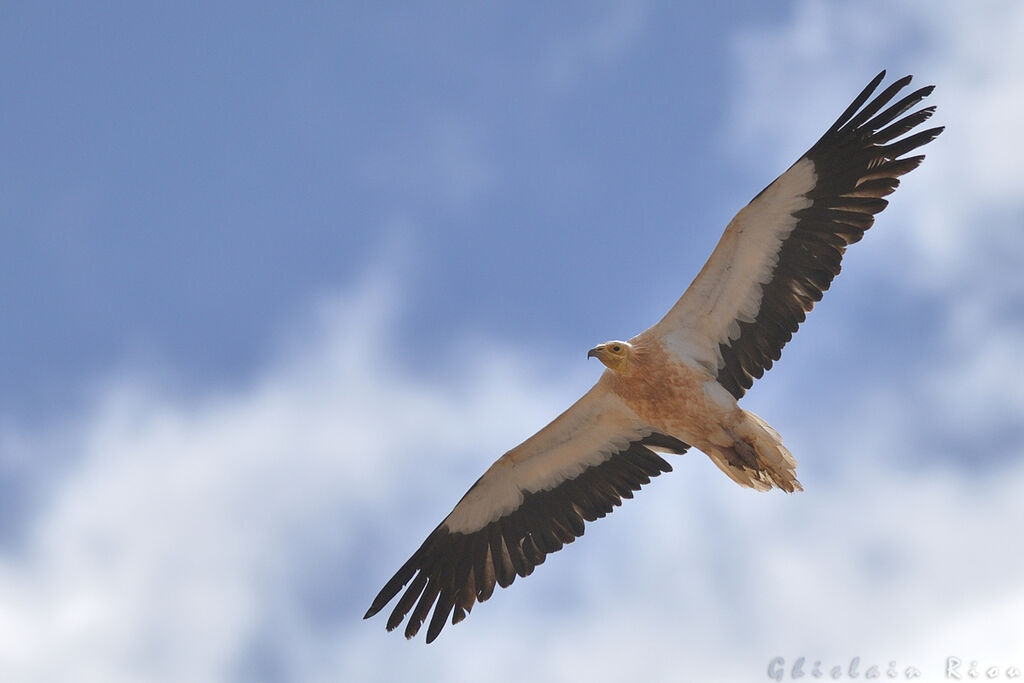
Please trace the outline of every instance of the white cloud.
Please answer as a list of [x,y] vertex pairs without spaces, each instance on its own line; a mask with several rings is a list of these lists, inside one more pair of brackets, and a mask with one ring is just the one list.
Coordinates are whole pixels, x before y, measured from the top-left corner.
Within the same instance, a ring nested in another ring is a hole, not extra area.
[[[444,386],[427,385],[388,362],[388,315],[395,307],[387,283],[379,278],[362,291],[318,306],[312,321],[288,337],[287,350],[252,386],[187,398],[170,398],[149,377],[129,376],[113,379],[99,392],[95,409],[61,430],[74,457],[28,530],[24,551],[3,557],[0,573],[0,680],[222,680],[228,677],[261,624],[288,599],[289,584],[307,570],[312,556],[331,550],[354,559],[367,556],[355,543],[391,531],[432,492],[453,481],[465,460],[495,453],[523,428],[555,410],[551,387],[526,369],[497,360],[498,352],[481,350],[472,375]],[[52,438],[8,432],[4,443],[18,444],[23,458],[66,465],[68,458],[55,458]],[[352,591],[356,566],[341,566],[333,581]],[[364,610],[369,588],[362,584],[363,592],[349,596]],[[301,620],[300,605],[285,605],[285,617]],[[438,467],[412,467],[437,457]]]
[[[387,276],[318,308],[280,357],[248,388],[172,399],[145,377],[123,377],[106,385],[95,408],[68,431],[77,458],[30,527],[24,552],[6,554],[0,568],[0,679],[21,681],[250,680],[274,669],[286,680],[399,680],[418,677],[464,680],[520,678],[523,665],[547,677],[749,680],[763,673],[771,656],[900,658],[933,669],[948,651],[1007,658],[1023,626],[1000,602],[1024,597],[1024,553],[1009,534],[1024,523],[1024,468],[1018,463],[967,480],[953,468],[899,469],[875,445],[917,419],[917,405],[896,403],[883,421],[864,405],[863,422],[884,433],[837,433],[828,421],[805,424],[803,438],[832,444],[828,452],[800,454],[807,492],[798,496],[760,495],[734,487],[700,455],[676,459],[674,471],[512,588],[499,593],[429,648],[383,631],[383,619],[359,620],[373,593],[490,460],[569,403],[587,384],[584,376],[543,378],[532,360],[509,349],[483,348],[448,382],[425,381],[389,359],[390,321],[397,304]],[[51,444],[45,436],[20,435],[25,450],[43,461]],[[814,461],[823,457],[847,462],[839,474],[821,477]]]

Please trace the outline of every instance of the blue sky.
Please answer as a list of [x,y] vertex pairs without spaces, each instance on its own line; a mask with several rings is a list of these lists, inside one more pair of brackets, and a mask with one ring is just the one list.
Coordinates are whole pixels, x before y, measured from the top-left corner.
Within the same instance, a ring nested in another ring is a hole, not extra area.
[[[1014,2],[900,4],[798,1],[786,3],[477,3],[398,9],[377,3],[311,4],[298,9],[238,4],[175,6],[36,4],[0,9],[0,369],[0,678],[16,680],[284,681],[514,678],[526,660],[542,679],[756,680],[773,656],[896,662],[939,674],[946,655],[1024,668],[1024,553],[1014,539],[1024,522],[1024,395],[1018,349],[1024,348],[1024,181],[1018,113],[1024,100],[1024,11]],[[594,343],[637,333],[659,319],[697,272],[732,214],[805,150],[881,67],[936,85],[937,122],[948,126],[862,242],[849,251],[842,275],[771,372],[743,401],[780,431],[799,462],[805,493],[789,497],[740,490],[695,453],[528,578],[493,597],[429,648],[359,619],[375,592],[493,459],[544,424],[585,390],[601,370],[584,355]]]
[[[586,300],[594,281],[563,277],[564,295],[581,304],[536,307],[535,300],[550,296],[550,272],[571,263],[609,263],[616,254],[607,245],[621,229],[653,236],[734,172],[715,150],[715,125],[726,109],[727,59],[688,59],[727,41],[727,4],[709,15],[685,9],[580,4],[558,12],[505,8],[499,3],[469,3],[409,12],[379,9],[374,3],[321,4],[296,11],[198,3],[191,7],[144,8],[127,3],[105,9],[37,4],[6,10],[3,41],[4,130],[3,169],[5,251],[11,260],[2,287],[10,307],[0,355],[4,412],[31,419],[74,397],[81,383],[132,357],[166,362],[200,382],[250,376],[267,353],[268,341],[314,295],[348,285],[399,234],[414,252],[415,294],[405,332],[432,347],[456,330],[475,327],[501,333],[545,333],[575,344],[564,330],[579,329],[602,308]],[[658,249],[654,266],[683,268],[676,289],[703,255],[680,263],[677,255]],[[733,207],[709,205],[700,217],[715,225]],[[655,17],[677,28],[650,35]],[[685,162],[691,155],[706,171],[689,173]],[[633,295],[620,289],[616,306],[628,305]],[[489,263],[481,254],[503,255],[504,264]]]

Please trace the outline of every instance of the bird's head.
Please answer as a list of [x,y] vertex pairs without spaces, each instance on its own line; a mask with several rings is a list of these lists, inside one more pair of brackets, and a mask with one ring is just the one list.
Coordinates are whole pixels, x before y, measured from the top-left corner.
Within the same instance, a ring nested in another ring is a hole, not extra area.
[[614,371],[622,373],[625,370],[634,350],[632,345],[627,342],[614,340],[599,345],[593,348],[588,351],[588,358],[595,357],[599,360],[607,367]]

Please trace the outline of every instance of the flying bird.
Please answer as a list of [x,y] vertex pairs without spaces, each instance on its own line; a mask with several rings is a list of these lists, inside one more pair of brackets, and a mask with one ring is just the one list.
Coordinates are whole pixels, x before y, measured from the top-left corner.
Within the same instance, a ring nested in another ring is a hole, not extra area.
[[489,600],[496,584],[504,588],[584,533],[584,524],[602,517],[656,476],[672,468],[660,454],[682,454],[692,447],[704,452],[733,482],[758,490],[800,491],[795,461],[776,431],[758,416],[739,407],[737,399],[781,357],[781,350],[838,273],[845,247],[861,239],[900,182],[899,178],[921,164],[924,155],[906,156],[940,135],[942,126],[908,134],[932,116],[934,105],[906,113],[931,93],[934,86],[920,88],[892,102],[911,81],[911,75],[898,80],[870,99],[886,75],[884,70],[872,80],[826,132],[801,158],[734,216],[707,262],[674,306],[657,324],[627,341],[608,341],[587,352],[607,367],[589,392],[544,428],[496,460],[376,596],[364,618],[374,616],[404,590],[386,624],[390,632],[409,616],[404,635],[414,638],[433,608],[425,640],[432,643],[447,622],[460,623],[476,603]]

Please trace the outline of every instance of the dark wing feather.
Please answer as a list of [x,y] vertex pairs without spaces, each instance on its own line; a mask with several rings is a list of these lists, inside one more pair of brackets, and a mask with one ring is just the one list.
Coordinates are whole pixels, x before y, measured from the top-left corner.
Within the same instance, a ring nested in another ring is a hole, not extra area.
[[603,517],[657,475],[671,470],[671,466],[650,448],[682,453],[688,448],[687,444],[665,434],[651,433],[550,489],[524,493],[519,506],[478,530],[468,533],[450,531],[444,522],[438,526],[376,596],[364,618],[373,617],[408,585],[387,622],[388,631],[396,628],[412,610],[405,631],[406,638],[415,637],[433,607],[434,611],[427,628],[426,642],[433,642],[450,617],[453,624],[462,621],[476,603],[488,600],[496,584],[506,588],[518,576],[527,577],[545,558],[584,533],[585,522]]
[[816,184],[805,196],[812,204],[795,212],[796,226],[782,243],[771,279],[764,285],[758,315],[751,321],[739,322],[738,333],[719,345],[718,381],[737,399],[780,358],[782,349],[840,270],[845,247],[861,239],[874,222],[874,216],[888,206],[885,199],[899,184],[899,177],[919,166],[924,155],[900,158],[934,139],[944,128],[936,127],[897,140],[930,117],[936,108],[927,107],[898,118],[932,92],[933,85],[917,89],[879,113],[911,80],[910,75],[895,82],[865,105],[884,77],[884,70],[871,82],[804,157],[814,164]]

